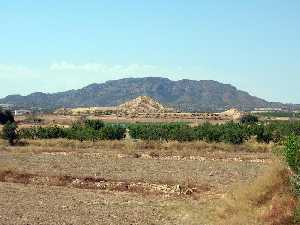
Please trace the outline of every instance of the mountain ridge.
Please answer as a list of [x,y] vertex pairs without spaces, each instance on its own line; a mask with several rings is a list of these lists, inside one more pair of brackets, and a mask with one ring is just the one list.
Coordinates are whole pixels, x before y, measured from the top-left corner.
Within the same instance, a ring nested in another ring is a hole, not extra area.
[[218,111],[234,107],[245,111],[261,107],[286,107],[286,104],[274,102],[269,102],[263,99],[251,95],[247,92],[238,89],[234,86],[230,84],[226,84],[212,80],[193,80],[185,79],[174,81],[167,78],[159,77],[145,77],[143,78],[125,78],[117,80],[110,80],[103,83],[93,83],[77,90],[74,89],[62,92],[50,93],[36,92],[25,96],[19,95],[8,95],[7,97],[0,99],[0,103],[13,104],[19,107],[38,107],[55,109],[62,107],[100,106],[112,106],[119,105],[127,101],[135,98],[139,96],[149,96],[154,98],[166,105],[182,111]]

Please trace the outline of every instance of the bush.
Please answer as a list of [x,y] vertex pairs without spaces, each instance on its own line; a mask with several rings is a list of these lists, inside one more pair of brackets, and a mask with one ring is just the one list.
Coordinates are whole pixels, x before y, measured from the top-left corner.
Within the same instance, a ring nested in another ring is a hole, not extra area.
[[1,109],[0,114],[0,124],[4,125],[8,122],[12,122],[11,123],[15,122],[14,117],[11,111],[7,110],[3,111]]
[[[300,196],[300,176],[298,174],[294,174],[294,175],[290,177],[290,181],[292,185],[293,192],[298,196]],[[300,214],[297,216],[299,216],[298,218],[300,219]],[[298,209],[300,210],[300,208]],[[300,211],[298,212],[300,213]]]
[[12,122],[8,121],[4,126],[2,131],[2,135],[4,139],[8,140],[8,141],[10,145],[14,145],[16,140],[18,139],[17,128],[17,126],[15,122]]
[[234,144],[240,144],[244,143],[248,136],[244,129],[241,125],[236,123],[231,122],[223,126],[223,134],[222,139],[225,143]]
[[170,137],[166,139],[175,140],[181,142],[192,141],[196,139],[195,130],[187,127],[179,127],[181,128],[173,129],[171,130],[169,136]]
[[258,122],[259,121],[257,116],[249,114],[242,116],[240,120],[240,123],[245,124],[253,124]]
[[43,122],[43,119],[40,118],[33,114],[26,116],[25,121],[31,123],[39,123]]
[[256,140],[259,142],[270,143],[273,139],[273,135],[272,130],[268,127],[263,125],[259,125],[255,127]]
[[220,142],[222,141],[222,137],[223,133],[221,129],[220,130],[221,126],[219,125],[214,125],[207,123],[202,126],[198,126],[200,127],[196,128],[197,129],[200,131],[197,133],[202,135],[196,137],[199,139],[201,139],[205,140],[209,142]]
[[171,123],[167,124],[139,124],[131,125],[128,127],[130,136],[135,139],[150,140],[173,140],[178,138],[180,139],[179,135],[183,134],[184,131],[181,129],[185,128],[189,127],[188,126],[178,123]]
[[289,136],[286,141],[285,146],[283,153],[284,156],[289,166],[292,170],[298,174],[300,171],[299,172],[300,164],[300,146],[298,137],[295,135],[293,134]]
[[86,140],[94,141],[99,139],[100,136],[98,131],[88,128],[70,129],[66,128],[68,129],[65,129],[66,138],[71,139],[83,141]]
[[122,127],[118,126],[107,126],[102,129],[101,128],[100,135],[100,139],[105,140],[120,140],[124,138],[126,133],[126,129]]
[[84,125],[86,128],[90,128],[95,130],[99,130],[105,126],[103,121],[99,120],[86,120],[84,121]]
[[[293,134],[289,136],[288,137],[285,142],[285,146],[283,152],[284,157],[289,167],[293,170],[294,174],[290,177],[290,181],[292,185],[294,193],[298,196],[300,196],[300,150],[300,146],[299,137],[298,137],[294,134]],[[300,218],[299,216],[298,219]]]

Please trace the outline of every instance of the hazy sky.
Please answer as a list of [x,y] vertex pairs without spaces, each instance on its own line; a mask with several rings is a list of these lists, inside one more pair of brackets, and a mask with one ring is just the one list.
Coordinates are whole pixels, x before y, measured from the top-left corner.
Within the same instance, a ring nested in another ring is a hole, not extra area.
[[93,0],[80,1],[72,0],[47,1],[29,0],[0,0],[0,98],[9,94],[26,94],[37,91],[53,92],[79,88],[94,82],[100,83],[108,80],[126,77],[161,76],[176,80],[185,78],[198,80],[209,79],[232,84],[255,95],[269,100],[300,103],[300,0],[293,0],[253,0],[249,1],[211,0],[134,0]]

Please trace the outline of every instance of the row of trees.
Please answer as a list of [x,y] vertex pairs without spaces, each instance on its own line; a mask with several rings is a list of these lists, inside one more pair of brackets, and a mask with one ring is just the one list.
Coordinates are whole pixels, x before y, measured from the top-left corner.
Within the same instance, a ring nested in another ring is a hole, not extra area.
[[2,112],[1,110],[0,115],[0,124],[4,125],[2,130],[1,137],[8,140],[8,141],[12,146],[20,139],[47,139],[62,138],[73,139],[82,141],[87,140],[120,140],[124,138],[126,133],[126,129],[122,126],[110,124],[105,124],[99,120],[87,120],[75,122],[70,128],[66,128],[57,126],[52,126],[46,127],[36,126],[28,128],[17,129],[17,125],[12,114],[8,111]]
[[242,144],[251,137],[254,136],[256,137],[257,141],[268,143],[276,138],[273,138],[273,133],[268,127],[264,125],[252,124],[251,125],[247,124],[230,122],[223,124],[218,124],[214,125],[209,123],[205,123],[201,125],[195,127],[191,127],[187,125],[175,124],[170,125],[168,124],[162,124],[158,125],[154,124],[150,125],[137,125],[137,124],[129,126],[129,133],[132,138],[146,140],[163,140],[167,141],[174,140],[182,142],[187,141],[203,140],[209,142],[222,142],[234,144]]
[[23,128],[19,130],[19,137],[27,139],[47,139],[64,138],[78,140],[82,141],[87,140],[95,141],[98,140],[120,140],[124,138],[126,133],[126,129],[120,126],[116,125],[105,125],[102,121],[98,120],[86,120],[82,122],[75,122],[70,128],[66,128],[57,126],[43,127],[39,126],[28,128]]
[[183,124],[134,124],[129,126],[129,133],[132,138],[146,140],[169,140],[186,141],[203,140],[209,142],[223,142],[233,144],[241,144],[252,137],[255,137],[258,142],[268,143],[272,141],[276,143],[284,141],[286,137],[292,134],[300,135],[300,122],[293,121],[293,122],[286,121],[282,122],[260,123],[255,116],[248,115],[240,119],[240,123],[229,122],[222,124],[215,124],[207,123],[194,127]]
[[46,127],[36,126],[29,128],[24,128],[17,130],[17,126],[11,114],[8,113],[0,115],[6,115],[5,119],[2,118],[1,123],[5,123],[2,134],[5,139],[8,139],[10,144],[14,144],[14,141],[20,138],[29,139],[47,139],[62,138],[73,139],[82,141],[87,140],[120,140],[125,137],[127,128],[131,137],[135,139],[150,140],[160,140],[169,141],[174,140],[182,142],[188,141],[203,140],[209,142],[223,142],[233,144],[242,144],[251,137],[255,137],[258,142],[270,143],[270,141],[277,142],[282,142],[285,138],[291,134],[300,135],[300,122],[274,122],[265,124],[259,122],[255,116],[248,115],[242,118],[239,123],[230,122],[223,124],[214,124],[207,123],[194,127],[189,126],[188,124],[182,123],[130,124],[131,125],[111,124],[103,123],[103,121],[97,120],[86,120],[75,122],[71,127],[67,128],[56,126],[52,126]]

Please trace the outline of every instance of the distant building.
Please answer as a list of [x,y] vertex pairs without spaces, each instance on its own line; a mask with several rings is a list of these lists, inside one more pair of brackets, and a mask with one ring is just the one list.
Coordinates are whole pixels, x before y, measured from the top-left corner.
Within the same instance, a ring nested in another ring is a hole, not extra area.
[[12,104],[0,104],[0,108],[7,110],[9,110],[13,108],[15,106]]
[[284,112],[285,110],[281,108],[255,108],[253,112],[252,110],[252,113],[257,113],[272,112]]
[[15,110],[14,115],[15,113],[15,116],[25,115],[29,115],[33,112],[30,110],[25,110],[19,109],[21,110]]

